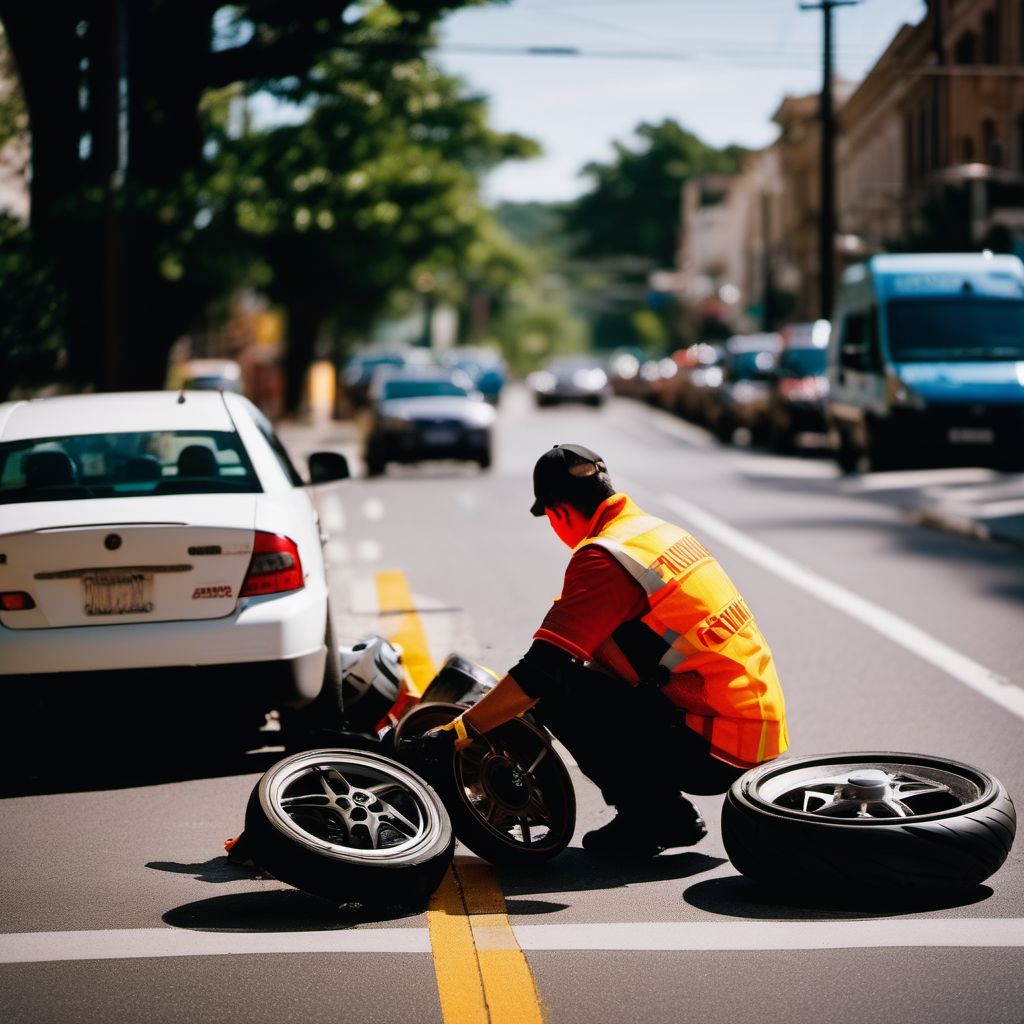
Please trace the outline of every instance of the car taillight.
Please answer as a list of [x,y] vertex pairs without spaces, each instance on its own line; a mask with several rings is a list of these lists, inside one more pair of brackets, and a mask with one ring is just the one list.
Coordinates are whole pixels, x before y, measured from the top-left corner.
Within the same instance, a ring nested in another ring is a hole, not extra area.
[[304,586],[304,577],[297,547],[290,538],[257,531],[250,563],[239,597],[254,596],[285,592],[300,589]]
[[828,388],[827,378],[821,377],[810,377],[806,378],[785,378],[779,381],[779,393],[783,398],[793,401],[812,401],[823,397],[827,394]]
[[5,611],[28,610],[32,609],[36,607],[35,601],[30,594],[23,592],[4,592],[0,594],[0,609]]

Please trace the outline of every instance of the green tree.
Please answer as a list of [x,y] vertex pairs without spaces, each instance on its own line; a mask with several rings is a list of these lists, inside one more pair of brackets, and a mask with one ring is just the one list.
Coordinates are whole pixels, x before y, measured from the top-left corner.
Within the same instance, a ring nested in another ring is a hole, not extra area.
[[681,187],[691,178],[710,172],[738,172],[745,150],[735,145],[720,150],[707,144],[671,119],[656,125],[641,123],[634,132],[640,144],[634,148],[616,142],[614,159],[608,163],[589,163],[581,173],[592,181],[592,187],[568,208],[566,225],[574,240],[574,250],[581,257],[638,256],[659,267],[673,266],[680,222]]
[[[338,53],[319,66],[321,97],[303,122],[233,135],[222,112],[212,173],[203,190],[206,225],[190,244],[207,262],[196,265],[201,275],[210,274],[212,264],[237,268],[248,252],[260,257],[248,270],[289,316],[286,408],[297,407],[304,371],[313,357],[316,341],[332,323],[342,339],[363,333],[397,290],[405,288],[454,301],[464,300],[466,281],[475,280],[498,284],[503,273],[522,274],[518,258],[496,231],[478,196],[478,175],[505,158],[532,156],[537,146],[520,136],[494,133],[487,125],[485,102],[420,58],[366,65],[350,54]],[[183,253],[181,267],[192,264]]]
[[582,171],[592,187],[566,209],[565,221],[572,252],[577,261],[572,274],[579,304],[591,321],[594,341],[599,348],[626,344],[639,345],[655,352],[665,350],[678,342],[678,311],[671,296],[651,292],[647,283],[651,270],[674,266],[681,221],[681,191],[688,180],[711,172],[734,173],[740,169],[744,152],[738,145],[717,150],[671,119],[658,124],[641,123],[635,131],[637,145],[616,143],[612,161],[588,164]]
[[0,0],[0,17],[14,55],[24,93],[32,141],[32,246],[40,265],[52,270],[53,288],[68,295],[68,372],[75,381],[111,388],[160,385],[169,344],[203,315],[210,294],[196,284],[200,275],[184,265],[180,254],[194,255],[208,203],[205,96],[238,82],[247,94],[264,88],[313,107],[339,84],[321,70],[339,52],[353,55],[356,81],[382,67],[415,59],[433,43],[433,28],[446,12],[482,0],[240,0],[235,5],[209,0],[169,3],[164,0]]

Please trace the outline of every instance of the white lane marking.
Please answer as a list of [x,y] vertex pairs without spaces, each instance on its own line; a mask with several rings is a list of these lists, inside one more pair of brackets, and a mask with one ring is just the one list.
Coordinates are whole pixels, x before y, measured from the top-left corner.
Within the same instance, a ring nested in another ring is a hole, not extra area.
[[824,577],[781,555],[695,505],[674,495],[662,495],[662,501],[705,535],[710,536],[732,548],[752,561],[870,627],[1020,718],[1024,719],[1024,691],[1009,680],[973,660],[897,615],[882,608]]
[[321,521],[325,529],[330,533],[340,532],[344,530],[346,523],[343,502],[336,496],[332,496],[333,500],[321,500]]
[[531,951],[548,950],[671,951],[705,950],[710,951],[749,950],[773,951],[897,947],[1024,947],[1024,919],[927,920],[874,920],[847,922],[706,922],[593,924],[579,925],[524,925],[513,929],[522,949]]
[[427,928],[397,928],[255,933],[219,933],[160,928],[140,929],[21,933],[0,935],[0,963],[50,962],[54,961],[252,954],[304,953],[429,953],[431,948]]
[[385,504],[379,499],[371,498],[364,501],[362,507],[362,512],[366,519],[372,522],[380,521],[385,516]]
[[356,554],[358,559],[363,562],[376,562],[381,560],[382,556],[382,547],[377,541],[367,538],[358,541],[356,545]]
[[[772,951],[904,947],[1024,947],[1024,918],[1002,919],[932,919],[801,922],[638,922],[550,925],[519,925],[512,927],[521,949],[534,951],[604,950],[609,951],[714,951],[753,950]],[[17,963],[201,956],[307,953],[390,954],[430,953],[431,949],[428,928],[380,928],[263,933],[207,932],[159,928],[0,934],[0,963]]]

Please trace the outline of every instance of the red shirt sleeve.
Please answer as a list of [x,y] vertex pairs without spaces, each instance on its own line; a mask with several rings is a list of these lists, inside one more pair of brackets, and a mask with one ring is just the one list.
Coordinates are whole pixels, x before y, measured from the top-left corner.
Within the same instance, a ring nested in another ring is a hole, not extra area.
[[561,597],[555,601],[533,638],[554,644],[578,659],[590,661],[599,647],[624,622],[640,617],[646,610],[647,600],[644,588],[604,549],[591,543],[574,553],[567,567]]

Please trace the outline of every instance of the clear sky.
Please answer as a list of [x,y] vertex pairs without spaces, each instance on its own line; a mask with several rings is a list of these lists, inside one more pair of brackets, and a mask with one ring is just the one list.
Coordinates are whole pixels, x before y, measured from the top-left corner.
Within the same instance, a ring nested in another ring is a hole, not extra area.
[[[456,11],[442,26],[442,47],[436,55],[444,69],[465,79],[473,89],[489,97],[492,123],[498,130],[517,131],[539,140],[546,155],[532,161],[508,164],[493,173],[486,186],[490,200],[561,200],[578,195],[587,185],[577,172],[589,161],[610,159],[612,139],[628,143],[637,124],[673,118],[716,146],[734,142],[755,148],[771,143],[777,132],[770,119],[784,95],[817,92],[821,81],[821,14],[799,10],[798,0],[512,0],[507,4]],[[917,23],[926,11],[924,0],[866,0],[859,6],[834,11],[837,72],[856,82],[867,72],[903,23]],[[575,47],[580,56],[546,56],[501,52],[533,47]]]

